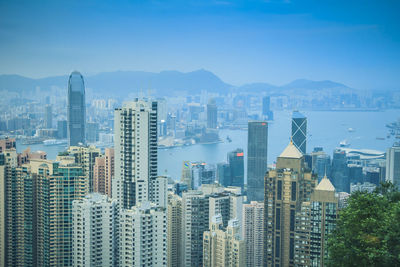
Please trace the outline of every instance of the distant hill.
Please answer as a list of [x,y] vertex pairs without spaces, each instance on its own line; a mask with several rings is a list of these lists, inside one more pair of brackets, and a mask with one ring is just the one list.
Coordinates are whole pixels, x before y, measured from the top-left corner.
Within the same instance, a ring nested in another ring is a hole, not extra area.
[[[192,72],[184,73],[176,71],[165,71],[157,73],[138,71],[127,71],[105,72],[94,75],[84,76],[86,88],[92,88],[94,93],[111,94],[117,94],[122,95],[141,90],[145,92],[149,89],[156,90],[159,95],[167,95],[174,91],[186,91],[190,94],[197,94],[204,90],[211,92],[227,93],[232,86],[223,82],[220,78],[208,71],[204,70],[198,70]],[[0,75],[0,90],[6,90],[19,92],[23,92],[27,90],[34,90],[37,86],[45,90],[55,86],[62,88],[67,88],[68,76],[58,76],[39,79],[34,79],[16,75]]]
[[[125,71],[105,72],[93,75],[84,76],[86,87],[91,88],[93,93],[107,95],[117,95],[122,96],[141,90],[146,94],[148,89],[152,89],[152,94],[163,95],[170,95],[174,91],[185,91],[189,94],[198,94],[204,90],[209,92],[213,92],[225,94],[231,91],[239,92],[260,93],[267,92],[273,94],[279,94],[291,92],[299,90],[298,93],[305,90],[321,90],[337,88],[344,89],[351,89],[343,84],[330,81],[315,81],[303,79],[299,79],[282,86],[277,86],[266,83],[253,83],[235,87],[222,81],[218,76],[206,70],[198,70],[186,73],[175,71],[163,71],[159,73],[139,71]],[[5,90],[19,92],[28,92],[34,90],[39,87],[43,90],[48,90],[53,86],[61,88],[67,88],[68,75],[50,77],[38,79],[29,78],[18,75],[0,75],[0,91]]]

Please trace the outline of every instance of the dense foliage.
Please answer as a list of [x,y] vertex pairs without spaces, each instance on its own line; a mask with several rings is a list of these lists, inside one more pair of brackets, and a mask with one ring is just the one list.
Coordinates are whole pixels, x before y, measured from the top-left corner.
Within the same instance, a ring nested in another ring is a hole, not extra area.
[[348,200],[348,206],[340,211],[336,229],[332,235],[328,238],[328,256],[325,265],[334,267],[339,266],[400,266],[400,193],[391,183],[384,183],[372,193],[362,192],[353,193]]

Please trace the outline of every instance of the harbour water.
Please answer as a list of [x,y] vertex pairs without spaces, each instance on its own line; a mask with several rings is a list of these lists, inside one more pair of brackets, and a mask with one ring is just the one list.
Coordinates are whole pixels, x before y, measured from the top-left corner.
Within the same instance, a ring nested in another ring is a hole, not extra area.
[[[310,152],[317,146],[323,147],[324,151],[331,155],[334,149],[339,146],[340,141],[345,140],[349,143],[351,148],[370,149],[384,151],[396,141],[400,141],[392,136],[388,139],[386,138],[388,130],[384,125],[396,121],[400,116],[400,110],[386,110],[388,111],[372,112],[306,111],[302,113],[307,117],[308,123],[307,127],[308,132],[307,151]],[[243,130],[220,130],[220,136],[225,142],[212,144],[203,144],[165,149],[160,149],[158,156],[158,171],[160,175],[166,174],[177,180],[180,179],[182,164],[183,160],[198,161],[204,161],[210,164],[226,161],[227,153],[237,148],[243,148],[246,157],[247,153],[247,131]],[[275,120],[269,123],[268,150],[268,161],[271,165],[280,153],[286,146],[290,140],[291,122],[291,111],[279,111],[274,113]],[[47,151],[49,159],[54,159],[58,153],[65,150],[65,145],[59,146],[46,146],[39,144],[30,146],[32,151],[39,150]],[[27,145],[20,145],[17,141],[17,149],[19,152],[25,149]],[[227,135],[231,138],[232,142],[226,140]],[[245,173],[246,171],[246,159],[245,161]]]

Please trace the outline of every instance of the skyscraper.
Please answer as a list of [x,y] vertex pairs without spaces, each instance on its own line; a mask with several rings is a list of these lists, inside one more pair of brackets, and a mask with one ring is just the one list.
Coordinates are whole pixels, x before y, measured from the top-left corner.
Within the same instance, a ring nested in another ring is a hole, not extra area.
[[198,189],[201,185],[206,184],[210,184],[214,183],[215,179],[216,171],[215,166],[210,164],[206,164],[205,162],[194,162],[184,161],[182,168],[182,174],[181,181],[188,185],[188,189]]
[[207,128],[209,128],[216,129],[217,127],[217,105],[216,107],[215,99],[211,98],[213,99],[210,99],[207,105]]
[[304,115],[297,111],[294,111],[292,117],[292,131],[291,138],[293,142],[293,143],[304,156],[306,154],[307,132],[307,119]]
[[242,188],[243,190],[244,186],[244,154],[243,149],[238,148],[238,149],[228,153],[228,161],[230,168],[231,178],[231,182],[230,186],[237,186]]
[[268,141],[268,125],[266,121],[249,121],[248,124],[248,153],[247,158],[248,162],[247,167],[247,195],[248,201],[263,201],[264,197],[264,176],[267,170]]
[[45,128],[49,129],[52,128],[52,106],[50,105],[46,105],[45,108]]
[[277,159],[276,169],[270,170],[266,173],[265,178],[264,217],[265,240],[264,255],[264,260],[267,266],[294,266],[295,254],[295,247],[294,243],[295,235],[295,218],[296,212],[300,210],[302,202],[309,200],[316,181],[310,170],[305,170],[304,156],[291,141]]
[[400,146],[393,146],[387,150],[386,157],[386,181],[389,181],[398,186],[400,186]]
[[121,108],[115,110],[114,124],[115,138],[115,184],[119,184],[120,191],[117,196],[112,197],[119,197],[120,204],[122,208],[129,209],[137,203],[145,201],[151,201],[153,194],[152,184],[157,177],[157,102],[153,102],[137,99],[133,102],[128,102]]
[[112,180],[111,180],[114,175],[114,148],[105,148],[105,155],[101,157],[96,157],[95,162],[93,169],[93,180],[94,182],[93,191],[108,195],[110,197],[112,197]]
[[264,266],[264,240],[263,236],[264,222],[264,203],[260,202],[253,201],[249,204],[243,204],[243,232],[246,249],[246,267],[260,267]]
[[85,144],[85,132],[86,118],[85,95],[85,88],[83,76],[79,72],[75,71],[70,74],[68,85],[68,107],[67,112],[68,130],[68,134],[69,146],[75,146],[80,143]]
[[332,162],[331,175],[333,184],[338,192],[345,192],[350,193],[350,188],[349,169],[347,163],[347,161],[346,152],[342,150],[338,149],[336,149],[333,154]]
[[270,109],[270,97],[268,96],[264,96],[262,100],[262,115],[268,119],[269,120],[273,120],[273,113]]

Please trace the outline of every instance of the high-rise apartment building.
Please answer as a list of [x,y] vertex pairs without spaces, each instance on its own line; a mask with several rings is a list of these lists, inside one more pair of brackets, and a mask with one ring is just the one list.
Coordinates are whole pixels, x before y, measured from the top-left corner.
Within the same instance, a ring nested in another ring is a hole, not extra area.
[[85,88],[83,76],[79,72],[75,71],[69,76],[68,87],[68,95],[67,99],[68,105],[67,112],[68,134],[68,146],[76,146],[80,144],[85,144],[85,137],[86,117]]
[[249,121],[248,124],[248,135],[247,176],[247,197],[248,201],[263,201],[264,197],[264,176],[267,170],[268,142],[268,125],[266,121]]
[[229,220],[226,230],[223,226],[222,217],[220,214],[213,216],[210,225],[210,230],[204,232],[203,241],[203,267],[234,267],[245,266],[246,256],[245,244],[239,232],[240,227],[237,219]]
[[181,244],[182,262],[181,266],[189,267],[192,266],[201,266],[203,263],[203,232],[209,230],[209,205],[208,196],[200,191],[190,191],[182,193],[182,237]]
[[4,160],[2,169],[3,173],[2,187],[2,212],[5,217],[2,217],[2,223],[1,227],[3,231],[1,234],[2,238],[1,242],[3,256],[1,260],[4,266],[33,266],[35,261],[34,226],[34,216],[33,212],[35,207],[34,198],[34,179],[30,170],[30,166],[26,163],[18,167],[17,154],[14,148],[3,151]]
[[72,242],[73,266],[79,267],[90,266],[117,266],[118,260],[118,228],[119,226],[117,201],[110,198],[108,196],[97,193],[92,193],[79,200],[74,200],[72,206],[72,221],[73,225],[72,238]]
[[165,208],[158,207],[154,204],[146,201],[130,209],[122,210],[121,212],[119,228],[119,245],[119,267],[138,266],[167,266],[167,216]]
[[83,167],[84,173],[87,177],[89,185],[89,192],[93,192],[94,190],[94,170],[95,162],[96,158],[102,155],[101,152],[100,148],[95,147],[94,145],[89,145],[91,146],[70,146],[67,151],[71,155],[75,157],[75,162]]
[[293,143],[300,152],[304,155],[306,154],[307,136],[307,118],[301,113],[297,111],[294,111],[292,115],[292,129],[291,138],[293,142]]
[[182,266],[182,253],[180,244],[182,237],[182,199],[180,196],[173,194],[168,194],[167,225],[168,229],[167,234],[168,239],[167,250],[168,250],[167,259],[168,267],[177,267]]
[[114,175],[114,148],[106,148],[104,156],[95,158],[95,164],[93,168],[93,191],[108,195],[110,197],[112,197],[112,178]]
[[301,209],[296,215],[295,256],[295,266],[324,266],[324,260],[327,256],[326,244],[328,235],[332,233],[336,226],[338,207],[338,199],[335,195],[335,189],[325,174],[325,176],[317,186],[311,195],[310,201],[302,202]]
[[210,99],[207,105],[207,128],[217,129],[217,106],[215,102],[215,99],[211,98],[213,99]]
[[312,175],[311,170],[305,169],[304,156],[291,141],[277,159],[276,169],[270,170],[265,175],[264,219],[265,231],[264,236],[265,240],[264,255],[264,261],[269,266],[294,266],[295,254],[295,224],[296,212],[300,210],[301,203],[305,201],[309,201],[312,190],[315,186],[316,180]]
[[240,194],[225,191],[217,193],[213,193],[208,196],[209,208],[209,223],[211,223],[212,218],[216,215],[220,215],[222,219],[222,225],[226,228],[229,220],[234,219],[239,219],[239,225],[241,225],[242,216],[243,208],[243,196]]
[[393,146],[387,150],[386,157],[386,181],[389,181],[398,186],[400,186],[400,146]]
[[243,204],[243,234],[245,243],[246,251],[246,267],[260,267],[264,266],[264,214],[264,203],[260,202],[253,201],[249,204]]
[[128,209],[141,202],[153,199],[152,181],[157,178],[157,102],[153,102],[136,99],[134,102],[128,102],[121,108],[115,110],[114,124],[115,134],[115,180],[116,187],[119,184],[120,189],[119,196],[113,196],[120,198],[121,207]]
[[52,113],[52,106],[50,105],[46,105],[45,107],[44,118],[45,124],[45,128],[50,129],[52,128],[52,118],[53,120]]
[[228,185],[230,186],[237,186],[242,188],[243,190],[244,186],[244,154],[243,149],[238,148],[238,149],[228,153],[228,163],[230,167],[231,180],[231,184]]

